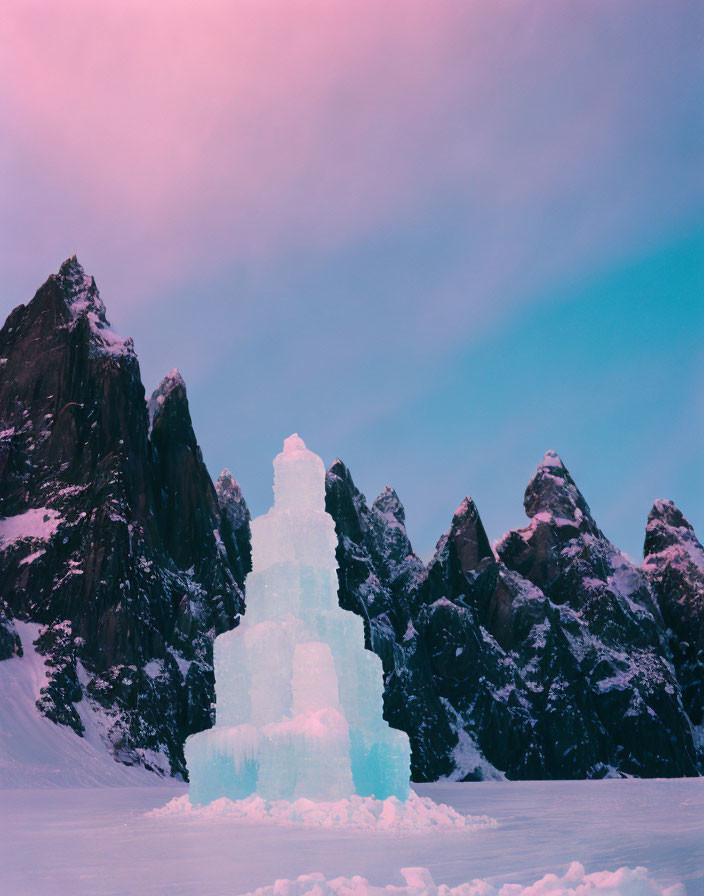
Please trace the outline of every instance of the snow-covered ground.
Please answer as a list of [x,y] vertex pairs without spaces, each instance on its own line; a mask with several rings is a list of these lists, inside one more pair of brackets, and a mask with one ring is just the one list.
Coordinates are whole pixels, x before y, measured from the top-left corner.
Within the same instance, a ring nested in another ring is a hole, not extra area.
[[[257,812],[182,811],[186,785],[160,779],[142,769],[129,769],[114,762],[103,741],[101,718],[88,706],[78,705],[86,730],[85,738],[40,716],[34,703],[46,678],[44,662],[31,645],[39,627],[17,623],[26,655],[0,662],[0,894],[15,896],[235,896],[279,883],[275,895],[393,896],[392,891],[376,892],[374,888],[405,885],[401,869],[425,867],[436,884],[454,887],[479,879],[479,889],[464,888],[453,894],[440,890],[437,896],[493,896],[503,884],[531,885],[548,873],[559,879],[529,893],[534,896],[658,896],[664,889],[682,881],[689,896],[704,896],[704,779],[524,782],[447,783],[415,786],[419,795],[450,806],[466,816],[488,816],[497,826],[475,817],[468,826],[412,829],[375,823],[365,829],[321,827],[311,816],[306,824],[292,824],[287,817],[257,819]],[[647,871],[610,878],[599,873],[626,867],[644,866]],[[433,889],[409,886],[395,896],[433,896]],[[312,872],[323,876],[302,883],[296,878]],[[530,896],[520,888],[498,896]],[[411,880],[431,879],[413,871]]]
[[[645,865],[650,878],[666,888],[681,880],[689,896],[704,895],[704,779],[666,781],[613,780],[586,782],[443,784],[417,786],[418,792],[467,814],[493,816],[499,823],[498,828],[407,834],[255,824],[235,818],[153,817],[145,813],[186,792],[183,785],[131,788],[119,787],[0,791],[0,892],[36,896],[102,896],[163,895],[233,896],[312,872],[320,872],[327,879],[360,875],[374,885],[403,884],[401,868],[426,866],[437,884],[455,886],[479,877],[496,887],[508,883],[531,884],[549,872],[564,876],[572,862],[581,862],[587,874]],[[653,889],[639,889],[630,894],[651,894]]]

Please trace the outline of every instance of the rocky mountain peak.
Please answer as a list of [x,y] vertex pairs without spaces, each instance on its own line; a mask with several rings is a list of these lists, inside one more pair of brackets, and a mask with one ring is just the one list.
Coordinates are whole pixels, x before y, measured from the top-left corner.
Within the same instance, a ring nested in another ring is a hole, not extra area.
[[533,518],[541,514],[549,517],[565,519],[579,523],[584,517],[592,519],[589,507],[559,455],[554,450],[547,450],[534,475],[527,486],[524,498],[524,508],[528,517]]
[[86,275],[84,269],[75,255],[64,261],[59,270],[57,277],[67,302],[75,318],[82,313],[92,312],[102,321],[107,324],[105,306],[101,298],[94,277]]
[[647,520],[644,550],[645,558],[642,567],[654,590],[666,626],[671,633],[673,659],[681,686],[684,706],[695,731],[695,742],[700,769],[704,763],[704,550],[692,526],[673,502],[668,500],[656,500]]
[[152,394],[147,404],[149,415],[149,429],[151,433],[157,420],[162,416],[167,405],[174,410],[169,411],[180,416],[188,414],[188,422],[190,426],[190,413],[188,407],[186,384],[178,370],[175,368],[164,377]]
[[348,537],[354,542],[362,541],[363,518],[368,513],[364,496],[357,490],[349,470],[338,457],[330,467],[326,474],[326,510],[335,520],[338,537]]
[[89,336],[89,342],[93,354],[134,357],[134,345],[131,339],[124,339],[113,331],[106,316],[106,310],[94,278],[87,274],[75,255],[64,261],[55,278],[60,288],[71,318],[71,328],[84,322]]
[[131,341],[122,339],[111,330],[95,282],[72,256],[39,289],[29,303],[15,308],[0,334],[0,508],[0,629],[0,656],[19,650],[11,619],[28,619],[46,627],[38,643],[51,671],[37,708],[47,717],[82,734],[83,726],[75,704],[81,701],[102,717],[101,735],[108,750],[120,761],[183,773],[184,734],[207,726],[212,695],[212,638],[231,627],[244,606],[240,586],[246,572],[246,554],[225,522],[192,429],[185,386],[175,370],[163,381],[155,396],[156,423],[149,439],[144,389]]
[[349,470],[339,457],[333,461],[327,473],[328,477],[335,477],[352,484],[352,478]]
[[394,489],[387,485],[384,489],[374,501],[372,507],[378,512],[384,516],[392,519],[405,528],[405,511],[403,505]]
[[697,538],[693,527],[674,503],[669,500],[657,499],[654,503],[648,517],[644,547],[644,556],[659,553],[670,547],[679,547],[699,554],[704,562],[704,549]]
[[483,559],[494,559],[494,555],[488,538],[477,508],[473,500],[466,496],[454,513],[448,537],[448,541],[453,544],[463,573],[475,571]]
[[225,468],[221,473],[215,485],[219,505],[221,510],[227,517],[234,532],[242,526],[249,524],[251,517],[240,486],[229,469]]

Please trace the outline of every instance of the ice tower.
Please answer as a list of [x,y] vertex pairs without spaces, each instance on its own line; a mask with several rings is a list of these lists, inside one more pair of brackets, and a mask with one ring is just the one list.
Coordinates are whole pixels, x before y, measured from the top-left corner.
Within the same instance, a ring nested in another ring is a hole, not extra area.
[[338,606],[335,550],[337,542],[333,519],[324,511],[325,473],[323,463],[295,433],[284,441],[283,451],[274,460],[274,507],[252,522],[252,570],[246,581],[246,613],[239,626],[215,639],[216,721],[214,728],[188,737],[185,747],[192,803],[205,804],[224,796],[236,801],[255,793],[268,800],[293,800],[303,797],[326,802],[354,795],[407,798],[410,792],[410,749],[407,734],[391,728],[382,718],[382,668],[380,658],[364,648],[363,620]]

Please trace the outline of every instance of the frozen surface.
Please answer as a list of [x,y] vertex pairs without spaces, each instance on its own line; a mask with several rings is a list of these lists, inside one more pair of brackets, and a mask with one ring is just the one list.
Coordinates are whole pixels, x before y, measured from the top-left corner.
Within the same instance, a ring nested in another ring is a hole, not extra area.
[[292,881],[277,880],[273,886],[261,888],[244,896],[309,896],[314,893],[318,896],[586,896],[591,893],[607,896],[681,896],[685,891],[680,883],[664,889],[651,879],[644,867],[634,869],[622,868],[613,872],[605,871],[588,874],[580,863],[574,862],[564,875],[549,874],[525,888],[519,884],[505,884],[499,890],[484,881],[476,879],[452,888],[442,884],[438,887],[427,868],[415,867],[400,869],[405,882],[402,886],[376,887],[360,876],[351,878],[339,877],[328,880],[320,873],[302,875]]
[[325,511],[325,468],[296,433],[284,441],[284,450],[274,459],[274,507],[252,522],[252,570],[246,581],[247,611],[239,626],[215,639],[216,725],[187,739],[185,751],[191,785],[188,796],[192,803],[205,805],[225,797],[235,802],[255,794],[268,802],[308,800],[336,802],[353,796],[406,799],[410,792],[410,747],[407,734],[391,728],[382,717],[383,678],[380,658],[364,648],[363,622],[357,615],[339,608],[337,590],[336,534],[333,520]]
[[496,888],[508,883],[530,885],[548,873],[564,876],[572,862],[581,862],[587,874],[640,866],[663,888],[682,880],[689,896],[704,895],[704,779],[632,780],[566,782],[502,782],[432,784],[414,787],[420,794],[470,815],[486,814],[497,819],[499,828],[412,833],[276,826],[222,817],[150,817],[145,813],[186,792],[182,784],[167,787],[0,791],[0,893],[44,896],[234,896],[315,871],[327,879],[360,875],[373,886],[402,885],[401,868],[426,866],[436,883],[454,887],[477,878]]
[[145,785],[160,780],[142,768],[129,768],[114,761],[101,737],[101,718],[85,699],[76,705],[85,729],[85,737],[79,737],[71,728],[55,724],[40,714],[35,704],[46,681],[46,671],[43,657],[36,652],[33,643],[40,631],[40,625],[15,620],[14,624],[22,642],[24,656],[0,661],[0,787],[74,787],[102,785]]

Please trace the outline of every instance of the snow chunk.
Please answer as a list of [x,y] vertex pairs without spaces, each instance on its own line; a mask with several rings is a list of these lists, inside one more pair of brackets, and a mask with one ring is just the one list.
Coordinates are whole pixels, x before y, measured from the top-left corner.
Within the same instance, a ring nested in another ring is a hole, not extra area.
[[557,468],[563,468],[564,464],[558,454],[553,450],[551,449],[546,452],[540,465],[544,468],[556,467]]
[[[22,513],[6,518],[0,518],[0,550],[4,550],[12,544],[23,539],[33,539],[41,541],[48,541],[56,532],[63,520],[57,510],[43,507],[30,509]],[[32,562],[27,557],[24,562]]]
[[308,827],[337,828],[341,827],[377,831],[422,832],[436,830],[460,829],[471,831],[497,827],[497,822],[488,816],[464,816],[446,804],[438,804],[426,797],[421,797],[413,792],[405,803],[392,796],[384,800],[355,795],[333,802],[320,802],[302,798],[291,802],[282,800],[267,801],[255,794],[241,801],[232,801],[224,797],[204,806],[193,806],[186,795],[173,799],[163,807],[152,810],[147,815],[154,818],[184,817],[202,820],[224,818],[251,823],[268,823],[278,825],[302,825]]
[[645,867],[630,868],[623,867],[614,872],[603,871],[586,874],[583,865],[574,861],[563,876],[549,874],[527,887],[517,884],[506,884],[497,889],[486,880],[474,879],[454,887],[436,885],[428,867],[407,867],[400,870],[406,884],[401,886],[388,885],[384,887],[369,884],[368,880],[358,875],[351,878],[339,877],[326,880],[322,873],[301,874],[296,880],[278,880],[272,885],[259,888],[242,896],[308,896],[313,893],[317,896],[590,896],[598,894],[605,896],[687,896],[681,883],[664,890],[653,880]]

